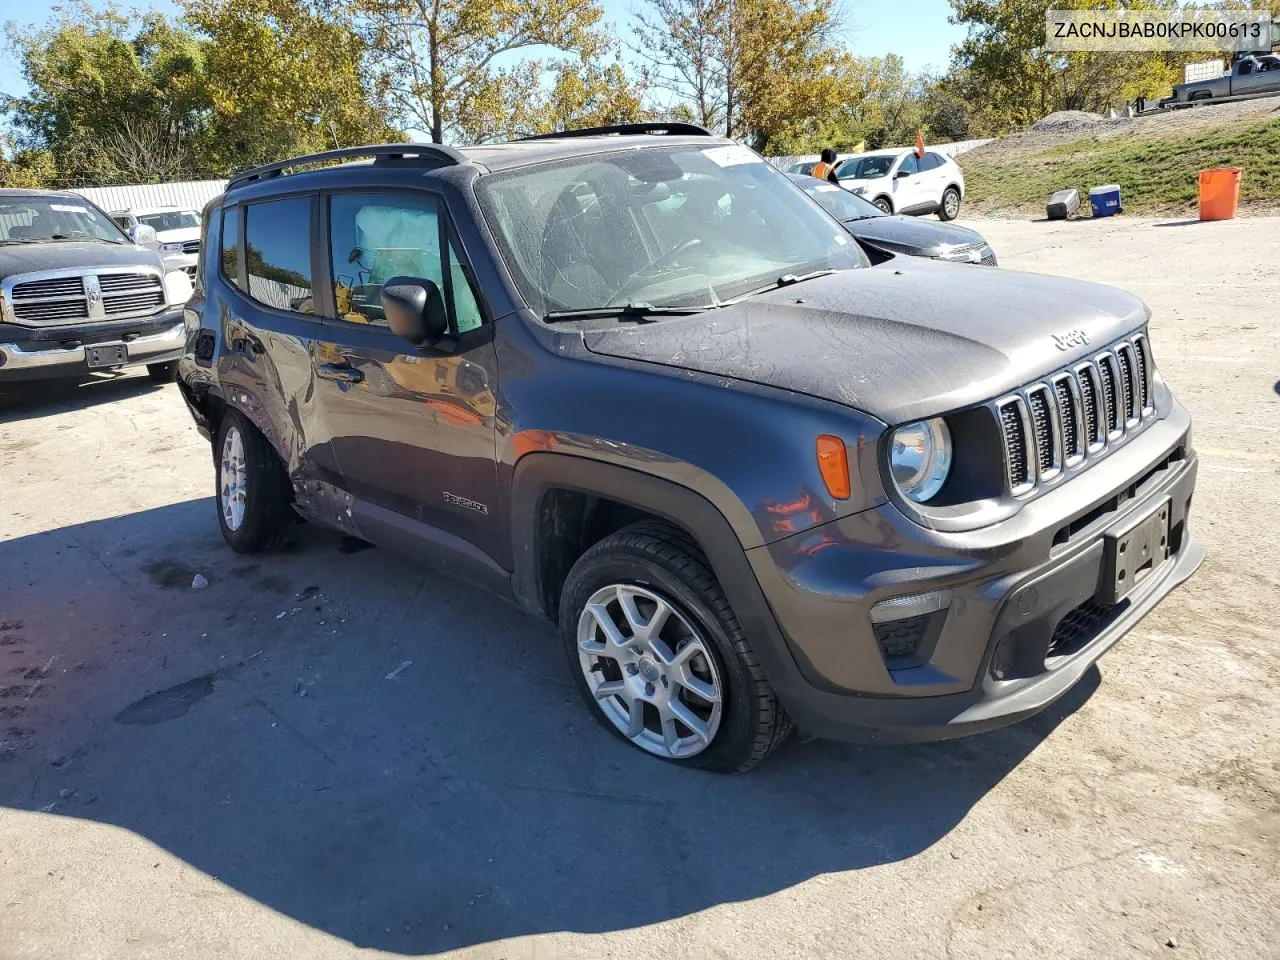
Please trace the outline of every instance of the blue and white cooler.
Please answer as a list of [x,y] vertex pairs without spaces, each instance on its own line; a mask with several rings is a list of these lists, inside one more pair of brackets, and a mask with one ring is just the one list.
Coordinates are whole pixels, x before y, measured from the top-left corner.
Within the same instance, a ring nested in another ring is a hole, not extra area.
[[1121,189],[1118,184],[1091,187],[1089,191],[1089,198],[1093,217],[1108,217],[1121,212]]

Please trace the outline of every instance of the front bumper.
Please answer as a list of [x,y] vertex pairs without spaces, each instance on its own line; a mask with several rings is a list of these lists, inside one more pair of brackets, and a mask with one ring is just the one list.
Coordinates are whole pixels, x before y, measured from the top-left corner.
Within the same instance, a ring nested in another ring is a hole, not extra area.
[[0,382],[79,375],[91,372],[86,361],[86,346],[126,346],[129,360],[121,366],[162,363],[181,358],[186,347],[186,331],[181,308],[176,308],[157,318],[120,324],[117,332],[90,334],[73,327],[57,329],[58,340],[49,339],[49,330],[40,331],[40,338],[17,338],[17,328],[0,327]]
[[[773,685],[802,732],[819,737],[864,742],[908,742],[946,739],[996,728],[1043,710],[1080,680],[1092,664],[1166,595],[1195,571],[1205,553],[1189,532],[1187,519],[1198,463],[1189,446],[1189,416],[1176,403],[1169,416],[1130,441],[1125,456],[1113,456],[1002,522],[967,534],[930,531],[910,522],[888,504],[747,552],[791,657]],[[1104,536],[1165,499],[1169,502],[1169,557],[1118,604],[1103,608]],[[948,604],[930,617],[916,656],[896,661],[883,651],[868,612],[877,602],[942,590]]]

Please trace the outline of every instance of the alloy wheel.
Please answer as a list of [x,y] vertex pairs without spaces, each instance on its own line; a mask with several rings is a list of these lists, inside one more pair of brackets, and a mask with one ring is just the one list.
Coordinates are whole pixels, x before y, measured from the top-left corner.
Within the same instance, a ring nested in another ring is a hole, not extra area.
[[718,730],[723,708],[722,684],[716,662],[704,637],[683,614],[659,594],[637,585],[613,584],[594,592],[580,614],[577,633],[579,662],[592,697],[609,721],[632,743],[651,754],[674,759],[692,758],[710,746]]
[[247,473],[243,441],[238,427],[233,425],[228,428],[224,438],[219,468],[219,503],[227,528],[232,531],[238,530],[244,521],[247,484]]

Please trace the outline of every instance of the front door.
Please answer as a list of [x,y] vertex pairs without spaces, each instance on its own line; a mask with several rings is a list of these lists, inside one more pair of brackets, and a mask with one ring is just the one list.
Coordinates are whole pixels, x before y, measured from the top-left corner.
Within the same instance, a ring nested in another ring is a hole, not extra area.
[[909,213],[927,203],[923,182],[926,177],[919,172],[918,160],[914,152],[904,155],[894,173],[894,209],[896,213]]
[[[433,194],[405,192],[340,192],[327,197],[324,206],[335,317],[325,324],[326,334],[314,351],[317,396],[346,487],[355,497],[472,544],[491,557],[502,556],[506,548],[498,509],[495,454],[496,360],[491,335],[448,230],[442,204]],[[380,303],[381,284],[398,274],[433,280],[444,294],[458,347],[451,354],[415,348],[389,330]]]

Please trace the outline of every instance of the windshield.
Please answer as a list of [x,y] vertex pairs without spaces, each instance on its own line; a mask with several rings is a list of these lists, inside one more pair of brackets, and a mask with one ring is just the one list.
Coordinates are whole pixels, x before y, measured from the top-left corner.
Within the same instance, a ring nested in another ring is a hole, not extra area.
[[881,177],[887,175],[896,158],[892,155],[876,155],[852,158],[843,162],[837,170],[837,179],[869,179]]
[[180,229],[200,228],[200,217],[192,211],[168,211],[157,213],[139,214],[138,219],[140,223],[150,226],[158,232]]
[[83,201],[76,198],[33,196],[0,198],[0,243],[28,243],[67,240],[83,240],[123,243],[129,242],[111,220]]
[[624,150],[601,156],[534,165],[482,178],[478,186],[480,201],[519,287],[530,307],[542,313],[643,303],[654,306],[713,306],[789,275],[866,266],[861,253],[845,232],[789,182],[787,177],[743,146],[723,145],[704,147],[684,146]]
[[808,182],[799,182],[800,187],[829,213],[838,219],[844,221],[884,215],[882,211],[870,202],[842,187],[815,179],[809,178]]

